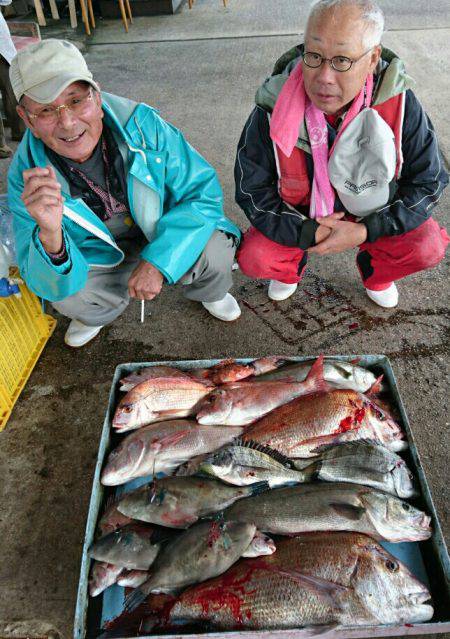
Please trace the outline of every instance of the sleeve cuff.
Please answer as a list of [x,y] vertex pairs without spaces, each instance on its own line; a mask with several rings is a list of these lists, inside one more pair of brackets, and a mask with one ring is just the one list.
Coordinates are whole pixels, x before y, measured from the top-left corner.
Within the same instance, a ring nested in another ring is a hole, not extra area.
[[311,219],[306,219],[303,223],[301,227],[299,245],[298,243],[300,249],[305,250],[315,245],[315,234],[317,229],[319,225],[315,220]]
[[361,219],[361,223],[365,225],[367,230],[367,239],[366,241],[370,243],[374,242],[383,235],[387,235],[383,231],[382,216],[377,212],[375,212]]

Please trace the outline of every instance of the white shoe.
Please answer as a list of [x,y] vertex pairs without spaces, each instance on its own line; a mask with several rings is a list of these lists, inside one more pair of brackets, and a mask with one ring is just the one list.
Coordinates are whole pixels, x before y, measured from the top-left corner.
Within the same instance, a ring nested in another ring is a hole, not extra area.
[[73,319],[70,323],[64,338],[66,344],[75,348],[83,346],[94,338],[101,330],[104,326],[88,326],[77,320]]
[[368,297],[378,305],[385,308],[392,308],[397,306],[399,297],[397,288],[394,282],[388,288],[380,291],[376,291],[365,288]]
[[270,280],[268,291],[268,297],[275,301],[281,301],[286,299],[293,295],[297,289],[298,284],[288,284],[280,282],[276,280]]
[[214,317],[223,321],[232,321],[237,319],[241,314],[241,310],[235,298],[231,294],[227,293],[223,299],[215,302],[202,302],[203,307]]

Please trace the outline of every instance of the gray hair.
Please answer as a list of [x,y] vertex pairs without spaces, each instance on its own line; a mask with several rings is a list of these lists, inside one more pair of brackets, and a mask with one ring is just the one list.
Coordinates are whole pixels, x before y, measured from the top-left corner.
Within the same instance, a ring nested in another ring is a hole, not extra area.
[[370,48],[379,44],[384,30],[384,15],[378,4],[373,0],[316,0],[312,5],[308,16],[307,23],[314,17],[323,11],[331,8],[343,6],[353,6],[361,9],[361,18],[367,25],[367,30],[363,37],[363,43],[365,47]]

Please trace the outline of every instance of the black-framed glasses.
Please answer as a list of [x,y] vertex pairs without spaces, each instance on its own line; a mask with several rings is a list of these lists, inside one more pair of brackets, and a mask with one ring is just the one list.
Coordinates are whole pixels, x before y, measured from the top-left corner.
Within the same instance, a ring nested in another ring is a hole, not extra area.
[[326,58],[315,52],[303,52],[302,57],[305,65],[311,68],[318,68],[325,62],[329,62],[333,69],[339,72],[344,72],[349,71],[352,66],[359,61],[370,52],[371,52],[374,47],[372,47],[356,59],[352,59],[345,56],[335,56],[330,59]]

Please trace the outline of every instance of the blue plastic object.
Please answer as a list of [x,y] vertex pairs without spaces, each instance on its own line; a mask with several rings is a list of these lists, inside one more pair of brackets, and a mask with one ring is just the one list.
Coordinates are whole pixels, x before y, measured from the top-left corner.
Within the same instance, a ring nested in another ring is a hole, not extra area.
[[0,297],[4,298],[13,295],[20,295],[20,290],[18,285],[10,283],[10,281],[5,277],[0,278]]

